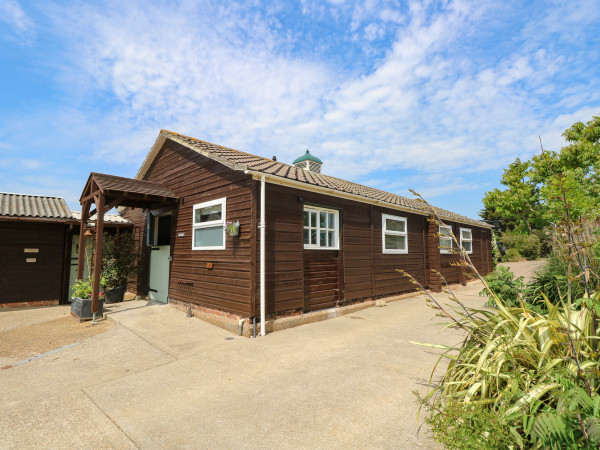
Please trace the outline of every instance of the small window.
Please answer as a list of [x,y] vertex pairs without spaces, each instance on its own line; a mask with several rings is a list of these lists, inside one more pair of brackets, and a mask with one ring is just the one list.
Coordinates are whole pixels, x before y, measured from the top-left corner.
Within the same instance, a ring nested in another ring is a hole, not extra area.
[[393,215],[382,214],[382,229],[383,253],[396,254],[404,254],[408,253],[407,232],[407,219],[402,217],[392,216]]
[[451,226],[447,225],[439,225],[439,237],[440,253],[447,254],[452,253],[452,245],[453,241],[451,231]]
[[465,250],[468,254],[472,254],[473,250],[472,243],[472,233],[471,229],[464,228],[460,228],[460,234],[461,232],[460,239],[461,245]]
[[338,249],[339,231],[339,211],[309,206],[305,206],[303,216],[303,237],[305,249]]
[[226,213],[226,198],[201,203],[193,206],[193,237],[192,250],[220,250],[225,249],[225,229],[224,229]]

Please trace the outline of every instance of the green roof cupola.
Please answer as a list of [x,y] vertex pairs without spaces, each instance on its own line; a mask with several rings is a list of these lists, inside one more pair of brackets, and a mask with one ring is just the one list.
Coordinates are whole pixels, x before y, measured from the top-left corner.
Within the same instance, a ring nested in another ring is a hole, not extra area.
[[321,173],[321,167],[323,163],[320,159],[314,156],[310,153],[308,149],[307,149],[305,154],[294,160],[293,164],[297,167],[308,170],[315,173]]

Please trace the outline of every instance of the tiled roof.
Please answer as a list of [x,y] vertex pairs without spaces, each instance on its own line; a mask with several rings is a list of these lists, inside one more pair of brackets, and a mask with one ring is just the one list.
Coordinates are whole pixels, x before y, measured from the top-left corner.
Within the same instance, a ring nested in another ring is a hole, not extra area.
[[[391,208],[396,206],[422,213],[428,213],[427,207],[420,201],[380,190],[330,176],[316,173],[280,162],[203,141],[166,130],[161,130],[161,135],[235,170],[252,170],[307,184],[307,189],[313,186],[331,189],[342,193],[351,194],[362,197],[366,200],[384,202]],[[441,218],[458,222],[474,224],[490,228],[489,224],[479,221],[439,208],[435,207]]]
[[[121,224],[131,224],[132,222],[117,214],[105,214],[104,219],[104,223]],[[72,218],[77,221],[81,221],[81,211],[72,211]],[[87,220],[90,222],[96,222],[96,214],[94,214]]]
[[63,198],[50,196],[4,193],[0,193],[0,217],[16,217],[52,220],[63,220],[67,221],[71,219],[71,212]]
[[151,195],[154,196],[172,198],[176,199],[177,197],[170,189],[159,183],[143,180],[139,180],[111,175],[92,172],[91,175],[102,190],[121,191],[131,194]]

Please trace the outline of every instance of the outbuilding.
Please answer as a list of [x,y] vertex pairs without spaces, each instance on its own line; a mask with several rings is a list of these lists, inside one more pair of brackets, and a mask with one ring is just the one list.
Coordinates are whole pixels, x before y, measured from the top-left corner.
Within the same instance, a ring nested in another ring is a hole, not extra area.
[[[134,180],[92,172],[81,197],[84,213],[94,199],[102,205],[126,205],[121,214],[133,223],[139,237],[141,256],[145,269],[130,289],[158,300],[196,308],[219,315],[258,320],[285,315],[298,314],[413,291],[415,287],[395,269],[401,269],[411,274],[425,287],[439,291],[442,283],[432,270],[438,270],[449,283],[467,282],[463,267],[455,266],[451,240],[431,220],[430,211],[419,201],[347,181],[321,173],[322,162],[308,151],[291,165],[213,144],[162,129]],[[488,224],[437,208],[439,215],[458,238],[483,276],[492,270],[491,228]]]
[[[0,309],[55,305],[69,303],[72,296],[70,286],[75,282],[79,247],[80,213],[71,211],[63,198],[53,196],[5,193],[0,193]],[[115,214],[106,214],[105,219],[108,229],[114,232],[124,227],[129,229],[132,224],[125,219]],[[95,216],[86,221],[86,226],[93,229]]]

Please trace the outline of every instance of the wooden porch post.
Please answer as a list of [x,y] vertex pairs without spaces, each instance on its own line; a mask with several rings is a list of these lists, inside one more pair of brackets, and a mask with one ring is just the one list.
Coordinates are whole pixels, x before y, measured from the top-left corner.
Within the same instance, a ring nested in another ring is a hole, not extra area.
[[96,244],[93,276],[92,297],[92,312],[97,313],[99,309],[99,301],[98,303],[99,295],[100,279],[102,264],[103,227],[104,223],[104,209],[105,197],[101,191],[98,197],[95,197],[96,211]]
[[84,266],[85,250],[85,238],[84,233],[89,211],[91,201],[86,201],[82,204],[82,208],[80,224],[80,229],[79,248],[78,259],[77,280],[81,280],[83,277]]

